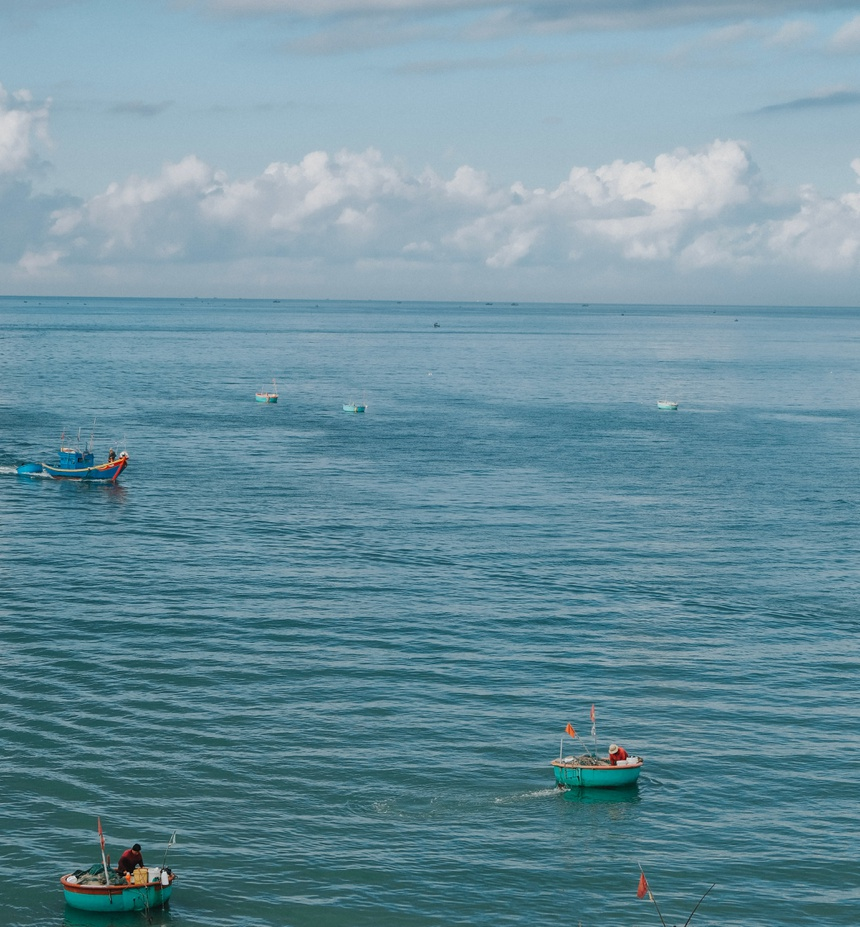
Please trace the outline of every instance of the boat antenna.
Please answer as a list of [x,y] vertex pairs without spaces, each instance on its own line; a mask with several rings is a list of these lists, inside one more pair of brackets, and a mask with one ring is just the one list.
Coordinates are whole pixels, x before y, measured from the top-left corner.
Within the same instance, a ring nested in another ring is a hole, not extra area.
[[96,423],[96,419],[94,417],[92,429],[87,449],[88,453],[92,453],[94,445],[94,436]]
[[97,818],[97,828],[100,840],[101,852],[104,870],[105,885],[109,885],[109,879],[108,866],[105,857],[105,842],[99,815]]
[[702,896],[699,901],[693,909],[683,927],[687,927],[692,919],[693,916],[700,905],[709,892],[715,887],[716,883],[714,883],[708,888]]
[[596,757],[597,755],[596,733],[595,712],[595,707],[592,703],[590,714],[591,726],[591,735],[593,739],[593,748],[592,755]]
[[169,851],[170,847],[176,845],[176,831],[174,831],[168,841],[163,859],[162,865],[162,869],[165,868],[167,856]]

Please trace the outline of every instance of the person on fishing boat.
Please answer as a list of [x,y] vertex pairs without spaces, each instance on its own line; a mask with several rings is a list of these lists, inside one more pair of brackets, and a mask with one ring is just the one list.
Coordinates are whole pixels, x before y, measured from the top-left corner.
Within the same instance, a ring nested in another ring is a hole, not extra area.
[[112,447],[109,451],[108,456],[108,462],[110,463],[114,462],[116,458],[116,453],[115,451]]
[[616,744],[611,744],[609,748],[609,761],[610,765],[615,766],[620,761],[628,759],[628,755],[625,749]]
[[141,847],[139,843],[135,843],[132,848],[126,850],[121,856],[117,864],[117,872],[121,876],[131,872],[138,867],[143,867],[143,859],[141,851]]

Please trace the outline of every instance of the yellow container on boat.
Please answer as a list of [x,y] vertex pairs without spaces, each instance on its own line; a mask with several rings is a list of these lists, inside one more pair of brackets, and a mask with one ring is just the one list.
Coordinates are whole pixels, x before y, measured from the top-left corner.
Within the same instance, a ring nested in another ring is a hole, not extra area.
[[132,874],[132,884],[139,885],[146,884],[148,880],[148,868],[136,868]]

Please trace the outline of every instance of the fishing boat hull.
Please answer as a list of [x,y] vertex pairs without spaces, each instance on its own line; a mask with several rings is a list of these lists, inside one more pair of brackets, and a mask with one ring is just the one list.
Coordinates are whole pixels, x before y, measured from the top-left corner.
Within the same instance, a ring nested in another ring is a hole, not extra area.
[[364,413],[367,407],[363,404],[343,404],[343,412],[354,413]]
[[56,467],[43,463],[40,469],[55,479],[115,482],[128,463],[128,456],[124,454],[114,460],[100,465],[70,468]]
[[678,403],[674,401],[664,400],[658,400],[657,405],[657,409],[665,411],[678,411]]
[[278,399],[278,394],[262,393],[257,393],[255,397],[257,402],[266,403],[277,403]]
[[556,782],[559,788],[620,788],[632,786],[637,782],[643,763],[642,758],[636,758],[634,763],[614,766],[606,765],[581,765],[571,758],[553,760],[551,764],[554,771]]
[[171,897],[174,877],[171,873],[167,886],[160,881],[125,886],[113,885],[82,884],[69,879],[75,879],[74,874],[61,877],[66,904],[80,910],[105,913],[120,912],[143,911],[165,906]]

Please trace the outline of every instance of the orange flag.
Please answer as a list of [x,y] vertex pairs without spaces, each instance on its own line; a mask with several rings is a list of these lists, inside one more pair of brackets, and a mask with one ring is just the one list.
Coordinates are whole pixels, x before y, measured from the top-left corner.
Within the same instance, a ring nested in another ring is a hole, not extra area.
[[97,819],[98,833],[99,834],[102,851],[104,851],[105,846],[105,842],[101,824],[100,821],[100,815]]
[[590,718],[592,725],[595,721],[595,709],[593,703],[591,707]]
[[575,731],[571,724],[569,722],[566,727],[565,731],[569,736],[574,737],[576,736]]
[[648,885],[645,877],[643,872],[641,872],[637,890],[637,897],[640,899],[644,898],[648,891]]

